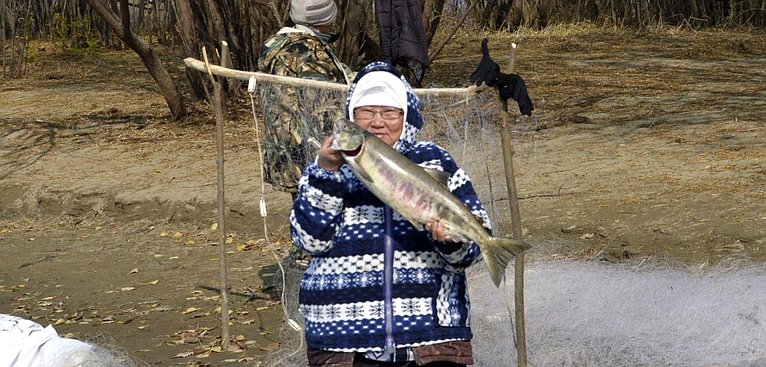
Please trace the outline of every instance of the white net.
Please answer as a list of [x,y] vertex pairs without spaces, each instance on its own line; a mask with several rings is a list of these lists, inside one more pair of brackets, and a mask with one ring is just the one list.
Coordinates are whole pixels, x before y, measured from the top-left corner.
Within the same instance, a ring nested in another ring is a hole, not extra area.
[[[766,268],[745,263],[696,273],[679,266],[640,265],[611,265],[595,262],[535,262],[527,266],[525,283],[527,342],[530,366],[766,366]],[[499,105],[493,92],[468,98],[463,94],[421,96],[425,124],[419,139],[434,141],[447,149],[471,178],[495,225],[509,235],[510,221],[499,129]],[[513,309],[512,301],[492,284],[482,265],[469,271],[472,306],[473,347],[476,367],[517,366],[513,334],[508,309]],[[259,91],[264,116],[286,109],[303,120],[304,127],[297,129],[296,141],[284,155],[290,155],[301,170],[316,153],[311,144],[297,144],[312,138],[321,141],[326,134],[322,129],[345,104],[345,92],[303,88],[295,92],[280,91],[285,86],[261,83]],[[282,348],[270,354],[263,366],[305,366],[307,362],[302,334],[285,323],[282,335],[285,341]],[[298,286],[303,270],[298,257],[283,259],[286,277],[284,283],[286,318],[303,325],[297,303]],[[513,142],[523,139],[540,139],[535,118],[521,118],[513,122]],[[294,92],[295,100],[274,102],[269,99]],[[510,280],[513,272],[510,268],[507,274]],[[282,277],[276,284],[282,288]]]
[[[702,272],[677,266],[610,264],[602,262],[537,262],[527,265],[525,283],[527,351],[531,365],[541,366],[766,366],[766,267],[753,265],[739,265],[734,268],[719,267]],[[485,274],[475,274],[469,281],[473,307],[474,353],[477,367],[517,366],[510,325],[504,300]]]
[[[459,164],[470,176],[477,192],[485,204],[495,225],[510,228],[510,220],[501,220],[498,224],[496,213],[508,213],[508,203],[499,133],[500,115],[499,103],[493,89],[489,93],[475,94],[466,92],[445,93],[435,90],[418,93],[423,107],[424,126],[418,139],[433,141],[447,149]],[[288,192],[293,192],[302,170],[316,155],[316,148],[307,142],[311,140],[321,141],[329,134],[333,119],[343,115],[347,91],[307,87],[296,87],[273,83],[259,82],[257,93],[261,104],[265,178],[267,182]],[[302,327],[302,320],[298,308],[298,289],[303,270],[299,253],[294,253],[282,261],[285,274],[284,280],[284,304],[287,315],[286,320],[292,320]],[[305,346],[302,342],[302,334],[290,325],[293,321],[286,321],[282,336],[287,342],[284,347],[270,355],[264,366],[297,366],[306,365]],[[520,118],[513,124],[515,139],[520,138],[529,131],[536,130],[534,119]],[[283,288],[281,275],[275,285]]]

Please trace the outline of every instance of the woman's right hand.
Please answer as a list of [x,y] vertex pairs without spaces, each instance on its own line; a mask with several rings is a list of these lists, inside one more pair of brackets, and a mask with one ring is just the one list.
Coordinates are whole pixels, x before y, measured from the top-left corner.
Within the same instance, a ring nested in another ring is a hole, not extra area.
[[333,140],[333,136],[327,136],[324,141],[318,152],[318,163],[320,167],[328,171],[337,171],[341,168],[345,161],[340,151],[335,150],[331,147]]

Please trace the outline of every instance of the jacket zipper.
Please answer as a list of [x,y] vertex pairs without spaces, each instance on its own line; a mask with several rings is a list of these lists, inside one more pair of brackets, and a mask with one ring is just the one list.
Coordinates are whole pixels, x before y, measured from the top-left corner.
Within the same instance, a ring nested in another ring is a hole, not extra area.
[[386,334],[385,343],[385,351],[388,355],[395,353],[395,344],[393,334],[393,276],[394,254],[395,244],[393,240],[393,228],[392,209],[385,205],[384,210],[385,231],[384,248],[384,299],[385,321],[385,330]]

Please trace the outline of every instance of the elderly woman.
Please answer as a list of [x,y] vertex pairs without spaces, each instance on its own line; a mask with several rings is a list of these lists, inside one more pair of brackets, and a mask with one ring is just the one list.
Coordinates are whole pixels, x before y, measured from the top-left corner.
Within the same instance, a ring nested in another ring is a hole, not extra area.
[[[332,137],[327,137],[320,149],[317,159],[307,167],[299,185],[299,192],[291,214],[292,235],[296,245],[313,256],[301,282],[299,300],[304,318],[309,366],[463,366],[472,364],[470,312],[465,269],[481,259],[480,248],[474,243],[453,242],[438,222],[426,224],[426,231],[420,231],[374,196],[354,175],[339,152],[332,149]],[[423,124],[419,101],[404,78],[390,65],[378,62],[367,65],[360,71],[351,87],[347,101],[347,116],[355,123],[378,137],[415,163],[425,168],[441,170],[449,174],[448,187],[489,230],[490,225],[485,211],[468,177],[446,150],[432,142],[417,141],[416,137]],[[392,239],[386,247],[386,236]]]

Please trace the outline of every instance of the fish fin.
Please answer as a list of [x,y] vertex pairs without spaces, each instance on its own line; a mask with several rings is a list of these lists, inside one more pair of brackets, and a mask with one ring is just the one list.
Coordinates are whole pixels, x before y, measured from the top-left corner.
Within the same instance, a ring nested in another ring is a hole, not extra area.
[[483,256],[489,270],[491,279],[498,288],[501,281],[509,261],[515,256],[519,254],[523,251],[531,247],[526,244],[509,238],[495,237],[490,237],[486,242],[486,246],[482,246]]
[[438,182],[447,187],[450,176],[449,173],[442,171],[434,169],[424,169],[424,170],[428,175],[432,177]]

